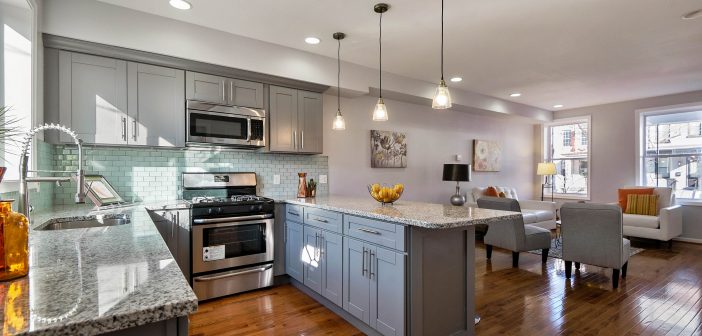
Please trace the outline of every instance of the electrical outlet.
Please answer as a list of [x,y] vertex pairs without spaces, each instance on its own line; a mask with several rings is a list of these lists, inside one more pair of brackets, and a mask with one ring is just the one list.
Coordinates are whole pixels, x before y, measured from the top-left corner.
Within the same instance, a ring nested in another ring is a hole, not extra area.
[[457,162],[461,162],[462,160],[462,156],[460,154],[456,154],[455,157],[455,161]]
[[327,182],[327,175],[319,175],[319,183],[322,184],[326,184]]
[[281,180],[280,182],[280,175],[274,175],[273,178],[273,184],[276,185],[280,184]]

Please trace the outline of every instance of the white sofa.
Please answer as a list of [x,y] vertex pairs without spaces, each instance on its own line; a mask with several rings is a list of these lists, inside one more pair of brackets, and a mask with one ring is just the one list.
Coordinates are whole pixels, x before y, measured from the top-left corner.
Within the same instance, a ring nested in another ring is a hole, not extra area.
[[[498,192],[504,192],[507,198],[514,199],[518,201],[521,208],[524,220],[524,224],[535,226],[550,230],[556,229],[556,203],[548,201],[524,200],[519,200],[517,193],[515,188],[507,187],[495,187]],[[467,205],[471,207],[477,207],[477,199],[484,196],[487,187],[475,187],[466,195]]]
[[[630,214],[623,214],[623,233],[625,236],[651,239],[670,242],[674,238],[682,234],[682,207],[679,205],[675,205],[675,196],[671,188],[665,187],[654,188],[654,194],[660,195],[657,206],[658,210],[658,216],[650,216]],[[625,189],[640,188],[648,188],[646,187],[625,187]]]

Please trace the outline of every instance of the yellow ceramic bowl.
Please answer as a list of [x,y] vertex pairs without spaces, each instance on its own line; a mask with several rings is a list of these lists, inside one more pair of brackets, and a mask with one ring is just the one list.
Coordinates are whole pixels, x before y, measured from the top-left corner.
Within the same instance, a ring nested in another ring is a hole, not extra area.
[[383,204],[391,204],[398,200],[401,196],[404,191],[404,185],[400,184],[391,185],[383,185],[376,183],[377,184],[368,185],[368,190],[371,196],[377,201]]

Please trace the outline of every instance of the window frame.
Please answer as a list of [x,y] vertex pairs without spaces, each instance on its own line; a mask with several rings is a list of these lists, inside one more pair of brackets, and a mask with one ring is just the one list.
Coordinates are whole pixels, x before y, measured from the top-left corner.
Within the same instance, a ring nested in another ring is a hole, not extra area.
[[[646,139],[644,138],[646,134],[646,127],[645,118],[651,116],[680,113],[702,111],[702,102],[696,102],[692,103],[680,104],[642,109],[636,109],[636,120],[637,124],[635,137],[636,141],[635,159],[636,165],[636,185],[645,185],[646,181],[646,177],[644,172],[645,166],[644,161],[646,157]],[[702,199],[697,199],[681,198],[676,195],[676,204],[702,206]],[[684,155],[675,155],[678,156],[686,156]]]
[[[581,116],[555,119],[550,122],[542,124],[542,158],[544,162],[554,162],[551,156],[552,148],[552,140],[550,129],[553,127],[585,122],[588,126],[588,130],[586,135],[587,141],[587,159],[588,165],[587,172],[587,190],[586,194],[560,193],[552,193],[552,189],[544,189],[544,197],[548,196],[549,197],[553,196],[554,199],[579,200],[591,201],[592,167],[592,119],[591,115]],[[571,140],[574,144],[576,140],[574,136]]]

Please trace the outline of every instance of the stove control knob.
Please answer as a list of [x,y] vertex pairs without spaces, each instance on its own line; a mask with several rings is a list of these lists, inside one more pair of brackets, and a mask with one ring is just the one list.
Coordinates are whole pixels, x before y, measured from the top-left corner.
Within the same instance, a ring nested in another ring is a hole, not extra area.
[[213,209],[211,208],[208,209],[208,214],[212,215],[211,214],[213,213]]
[[263,206],[262,205],[258,205],[257,208],[258,212],[259,211],[263,210]]
[[223,209],[221,208],[217,208],[216,211],[219,215],[220,214],[223,212]]

